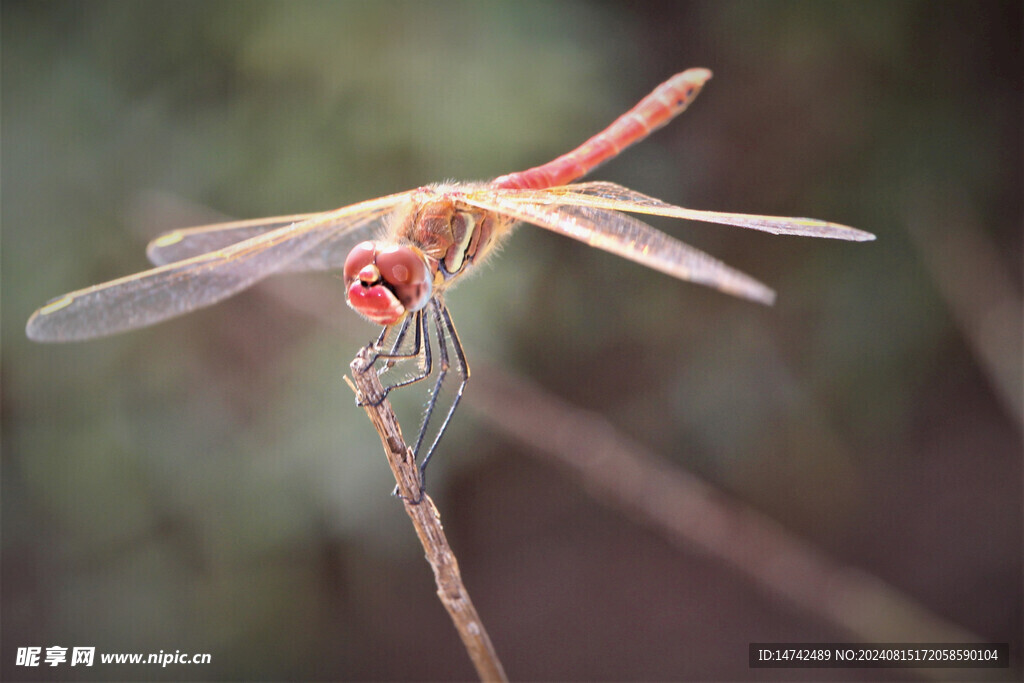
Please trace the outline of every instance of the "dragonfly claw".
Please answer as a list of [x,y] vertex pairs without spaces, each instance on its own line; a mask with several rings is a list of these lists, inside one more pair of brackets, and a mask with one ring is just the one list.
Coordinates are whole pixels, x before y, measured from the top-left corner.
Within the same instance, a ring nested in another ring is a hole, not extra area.
[[376,408],[382,404],[386,398],[391,388],[388,388],[380,395],[368,400],[361,396],[356,398],[356,406],[361,408],[370,407]]
[[[401,494],[397,484],[392,491],[392,495],[402,500],[410,505],[419,505],[423,500],[425,496],[425,485],[422,479],[421,480],[420,488],[415,499],[411,499],[407,498]],[[422,476],[422,469],[421,474]]]

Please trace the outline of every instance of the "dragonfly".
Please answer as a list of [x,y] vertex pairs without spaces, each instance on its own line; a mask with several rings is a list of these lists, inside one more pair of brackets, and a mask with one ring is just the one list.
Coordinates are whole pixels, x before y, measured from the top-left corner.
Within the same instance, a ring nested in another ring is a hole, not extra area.
[[[644,223],[629,214],[654,215],[740,227],[776,234],[863,241],[875,239],[871,233],[823,220],[707,211],[675,206],[608,181],[574,182],[684,112],[711,76],[708,69],[692,68],[672,76],[602,131],[573,150],[545,164],[483,182],[448,182],[424,186],[324,212],[239,221],[171,231],[149,243],[146,254],[156,268],[59,296],[35,312],[27,322],[27,337],[39,342],[63,342],[90,339],[151,325],[219,302],[274,274],[341,269],[349,306],[366,319],[384,327],[373,347],[372,364],[380,372],[404,360],[417,360],[411,375],[386,386],[385,392],[420,381],[433,373],[433,348],[439,356],[439,366],[413,450],[422,476],[461,399],[470,376],[469,364],[443,296],[450,287],[490,257],[518,223],[528,223],[605,250],[671,276],[764,304],[772,304],[776,295],[769,287],[707,254]],[[419,457],[442,384],[452,367],[460,380],[449,408],[426,453]]]

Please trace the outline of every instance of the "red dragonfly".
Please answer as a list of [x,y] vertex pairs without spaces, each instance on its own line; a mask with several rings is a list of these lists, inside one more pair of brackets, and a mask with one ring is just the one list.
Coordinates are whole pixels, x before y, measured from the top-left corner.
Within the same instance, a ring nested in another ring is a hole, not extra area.
[[332,211],[225,223],[170,232],[155,239],[146,252],[157,268],[60,296],[31,315],[26,330],[32,340],[50,342],[83,340],[147,326],[223,300],[275,273],[343,269],[349,306],[368,319],[385,327],[374,347],[382,369],[404,358],[418,358],[418,372],[387,390],[417,381],[431,374],[431,348],[436,344],[441,364],[414,450],[418,454],[442,382],[453,360],[460,380],[453,403],[420,466],[424,469],[460,400],[470,372],[443,295],[448,288],[490,255],[520,221],[545,228],[674,276],[768,305],[776,294],[758,281],[622,212],[650,214],[749,228],[765,232],[860,241],[875,239],[871,233],[820,220],[704,211],[674,206],[610,182],[572,183],[682,113],[712,75],[707,69],[693,68],[671,77],[601,132],[572,151],[541,166],[502,176],[489,182],[440,183],[365,201]]

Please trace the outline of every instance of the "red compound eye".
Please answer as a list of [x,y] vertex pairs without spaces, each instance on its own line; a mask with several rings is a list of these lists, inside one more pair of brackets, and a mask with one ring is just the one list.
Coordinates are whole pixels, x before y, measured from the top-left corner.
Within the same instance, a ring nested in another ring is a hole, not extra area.
[[346,259],[344,267],[344,278],[346,283],[349,284],[357,278],[360,271],[366,266],[374,263],[376,251],[376,246],[373,242],[367,241],[356,245],[350,252]]
[[393,290],[396,296],[408,310],[417,310],[426,304],[432,288],[427,267],[422,255],[411,246],[389,246],[378,253],[375,262],[385,283]]
[[425,259],[419,250],[410,246],[391,246],[381,249],[379,244],[367,241],[359,244],[350,251],[344,266],[344,275],[347,286],[348,303],[352,308],[372,321],[384,325],[394,324],[408,312],[418,310],[425,306],[430,297],[432,285]]

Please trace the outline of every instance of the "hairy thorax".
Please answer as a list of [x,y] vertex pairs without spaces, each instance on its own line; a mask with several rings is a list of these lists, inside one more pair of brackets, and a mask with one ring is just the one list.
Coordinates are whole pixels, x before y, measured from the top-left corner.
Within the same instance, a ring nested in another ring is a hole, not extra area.
[[416,246],[426,255],[435,274],[435,286],[442,288],[448,280],[467,271],[474,263],[482,261],[515,220],[470,205],[461,200],[467,193],[466,185],[461,185],[457,191],[453,186],[438,185],[424,188],[409,204],[408,209],[394,218],[398,223],[395,233],[400,240]]

